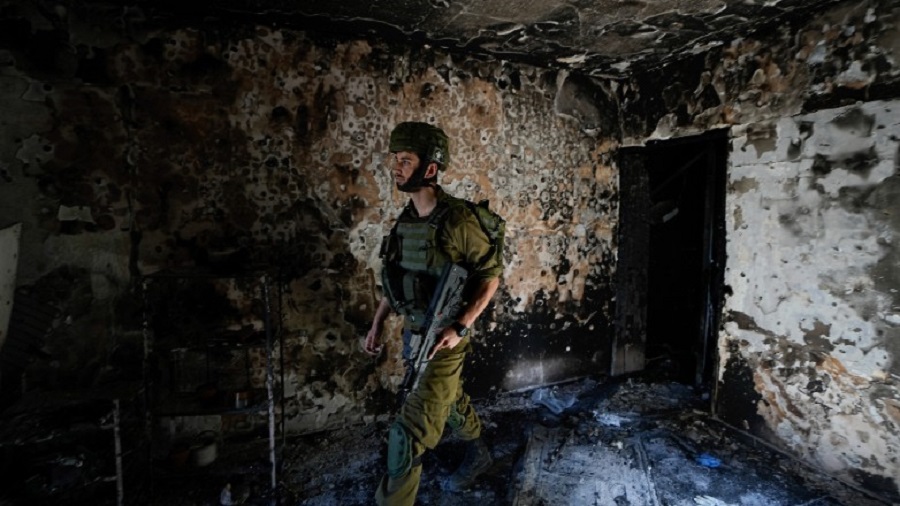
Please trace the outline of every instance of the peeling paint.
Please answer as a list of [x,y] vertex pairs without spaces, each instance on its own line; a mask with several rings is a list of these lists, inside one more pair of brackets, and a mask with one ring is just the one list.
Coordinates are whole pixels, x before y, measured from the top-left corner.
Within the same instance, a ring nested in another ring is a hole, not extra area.
[[[846,479],[878,484],[886,497],[895,494],[900,433],[880,397],[900,398],[888,375],[896,368],[896,328],[886,318],[897,298],[884,278],[893,278],[897,269],[890,243],[897,230],[891,212],[896,202],[885,197],[895,192],[897,139],[890,133],[900,121],[896,103],[871,103],[779,120],[774,157],[754,150],[733,158],[728,206],[741,210],[739,222],[733,212],[729,221],[729,266],[725,282],[735,290],[725,305],[732,316],[722,335],[726,342],[742,342],[741,348],[728,348],[722,360],[732,361],[736,356],[755,366],[755,389],[764,399],[755,409],[767,422],[758,432],[815,462],[817,466]],[[799,157],[787,156],[796,138],[803,138]],[[784,186],[785,173],[807,184]],[[870,395],[879,383],[884,385],[877,397]],[[742,183],[751,178],[755,184],[749,189]],[[748,142],[736,137],[735,144]]]

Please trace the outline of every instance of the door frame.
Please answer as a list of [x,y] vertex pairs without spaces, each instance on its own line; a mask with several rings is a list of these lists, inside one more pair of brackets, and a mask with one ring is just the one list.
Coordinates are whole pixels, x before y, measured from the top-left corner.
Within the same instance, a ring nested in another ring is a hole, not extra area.
[[[727,176],[727,156],[730,129],[721,129],[694,136],[648,142],[646,146],[623,147],[617,154],[617,164],[619,168],[619,215],[616,281],[616,313],[614,334],[611,342],[609,375],[615,376],[644,370],[646,361],[648,307],[651,205],[649,178],[649,155],[653,150],[668,149],[687,144],[698,145],[698,155],[705,163],[705,185],[701,268],[702,308],[697,318],[698,326],[697,348],[693,382],[695,387],[714,386],[718,365],[718,330],[724,299],[725,237],[725,184]],[[694,159],[688,165],[698,162]]]

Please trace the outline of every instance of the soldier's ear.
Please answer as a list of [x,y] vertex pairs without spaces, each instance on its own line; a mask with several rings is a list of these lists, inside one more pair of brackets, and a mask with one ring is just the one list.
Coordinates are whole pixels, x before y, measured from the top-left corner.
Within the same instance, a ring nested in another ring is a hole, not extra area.
[[439,169],[438,164],[434,162],[430,162],[426,167],[426,171],[424,175],[424,179],[431,179],[437,176]]

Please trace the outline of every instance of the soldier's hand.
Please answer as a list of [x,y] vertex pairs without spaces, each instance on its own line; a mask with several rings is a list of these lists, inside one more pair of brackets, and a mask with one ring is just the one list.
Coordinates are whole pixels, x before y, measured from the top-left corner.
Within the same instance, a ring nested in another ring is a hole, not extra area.
[[364,351],[370,355],[377,356],[382,351],[383,347],[381,339],[383,329],[381,325],[374,321],[373,324],[366,336],[364,346]]
[[453,328],[449,327],[443,329],[440,335],[440,339],[432,349],[427,358],[430,360],[435,356],[436,352],[442,349],[453,349],[462,339]]

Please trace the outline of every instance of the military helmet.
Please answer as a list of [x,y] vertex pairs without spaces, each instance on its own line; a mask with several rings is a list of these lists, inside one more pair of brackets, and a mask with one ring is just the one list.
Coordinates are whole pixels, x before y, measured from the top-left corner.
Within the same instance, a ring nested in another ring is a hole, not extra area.
[[449,164],[449,139],[441,128],[422,122],[402,122],[391,131],[389,149],[393,153],[401,151],[412,152],[424,157],[427,162],[437,162],[440,169],[445,169]]

